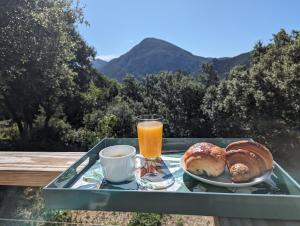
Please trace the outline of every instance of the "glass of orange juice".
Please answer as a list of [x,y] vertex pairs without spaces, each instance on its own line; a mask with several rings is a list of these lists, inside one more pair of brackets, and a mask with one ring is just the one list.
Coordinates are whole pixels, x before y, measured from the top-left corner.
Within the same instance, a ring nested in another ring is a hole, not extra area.
[[145,164],[142,168],[138,170],[137,182],[143,187],[150,189],[163,189],[172,185],[175,180],[173,176],[166,165],[161,157],[162,149],[163,128],[162,117],[158,115],[152,114],[154,115],[142,115],[138,117],[137,127],[139,150],[145,159]]
[[139,149],[141,154],[147,159],[153,159],[161,157],[162,143],[163,125],[161,116],[155,115],[142,115],[138,117],[137,131],[138,135]]

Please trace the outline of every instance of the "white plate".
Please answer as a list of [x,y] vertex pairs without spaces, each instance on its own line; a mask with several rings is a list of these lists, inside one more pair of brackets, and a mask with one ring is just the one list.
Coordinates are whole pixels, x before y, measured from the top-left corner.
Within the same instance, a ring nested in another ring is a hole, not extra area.
[[181,167],[184,171],[184,172],[192,177],[197,180],[205,183],[217,186],[226,187],[246,187],[254,185],[260,183],[264,181],[270,177],[272,173],[272,170],[270,171],[265,172],[264,174],[251,180],[251,181],[243,183],[236,183],[232,182],[231,177],[231,176],[228,171],[227,167],[225,167],[225,169],[223,173],[220,176],[216,177],[210,177],[202,175],[201,176],[195,175],[185,169],[183,158],[181,158]]

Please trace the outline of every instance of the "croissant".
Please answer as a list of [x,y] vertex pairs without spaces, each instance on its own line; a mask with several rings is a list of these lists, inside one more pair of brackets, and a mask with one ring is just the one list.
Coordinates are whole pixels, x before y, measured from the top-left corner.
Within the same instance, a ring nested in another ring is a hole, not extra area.
[[216,177],[223,173],[226,163],[226,154],[224,149],[210,143],[203,142],[201,143],[197,143],[191,146],[185,153],[183,157],[184,162],[186,170],[192,173],[197,175],[201,175],[206,174],[204,175]]
[[232,177],[232,181],[237,182],[247,182],[253,178],[261,175],[265,172],[271,170],[273,166],[273,158],[271,153],[268,148],[256,142],[252,141],[240,141],[229,144],[226,148],[226,164],[229,171]]

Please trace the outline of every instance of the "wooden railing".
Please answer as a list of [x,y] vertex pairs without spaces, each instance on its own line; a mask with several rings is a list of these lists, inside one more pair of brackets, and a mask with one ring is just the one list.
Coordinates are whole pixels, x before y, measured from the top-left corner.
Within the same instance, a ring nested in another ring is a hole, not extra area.
[[53,179],[66,169],[73,163],[81,157],[85,152],[11,152],[5,151],[0,153],[0,185],[32,186],[45,186]]

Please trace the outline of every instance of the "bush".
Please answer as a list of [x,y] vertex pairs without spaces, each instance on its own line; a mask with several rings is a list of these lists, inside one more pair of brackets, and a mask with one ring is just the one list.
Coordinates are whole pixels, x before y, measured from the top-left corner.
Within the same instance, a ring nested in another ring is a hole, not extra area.
[[44,112],[40,110],[40,113],[37,117],[34,122],[33,129],[31,135],[31,143],[37,142],[45,144],[47,147],[54,143],[57,145],[62,146],[64,150],[68,150],[70,148],[74,148],[80,150],[83,148],[86,148],[94,144],[98,141],[99,137],[96,129],[95,128],[99,123],[94,120],[98,120],[98,115],[87,114],[84,119],[86,125],[77,129],[73,127],[67,119],[64,113],[58,113],[50,118],[47,124],[45,124],[45,119],[46,117]]
[[[45,208],[44,200],[42,194],[42,188],[20,187],[12,187],[2,186],[0,192],[0,201],[5,207],[1,212],[0,218],[16,219],[25,220],[21,224],[23,226],[30,226],[34,224],[30,221],[26,222],[26,219],[31,220],[54,222],[71,222],[72,216],[70,211],[58,210],[49,210]],[[52,223],[37,224],[41,226],[45,226],[54,225]],[[20,222],[9,222],[11,226],[20,224]],[[15,202],[11,202],[11,197],[14,197]]]
[[4,121],[0,121],[0,141],[10,141],[14,140],[18,138],[19,134],[18,130],[17,125],[10,120],[2,120]]
[[[43,220],[53,222],[70,222],[72,221],[72,217],[71,212],[62,210],[46,210],[44,214],[43,215]],[[46,223],[42,226],[48,226],[53,225],[50,223]]]
[[161,224],[161,216],[160,214],[148,213],[135,213],[129,223],[128,226],[160,226]]

